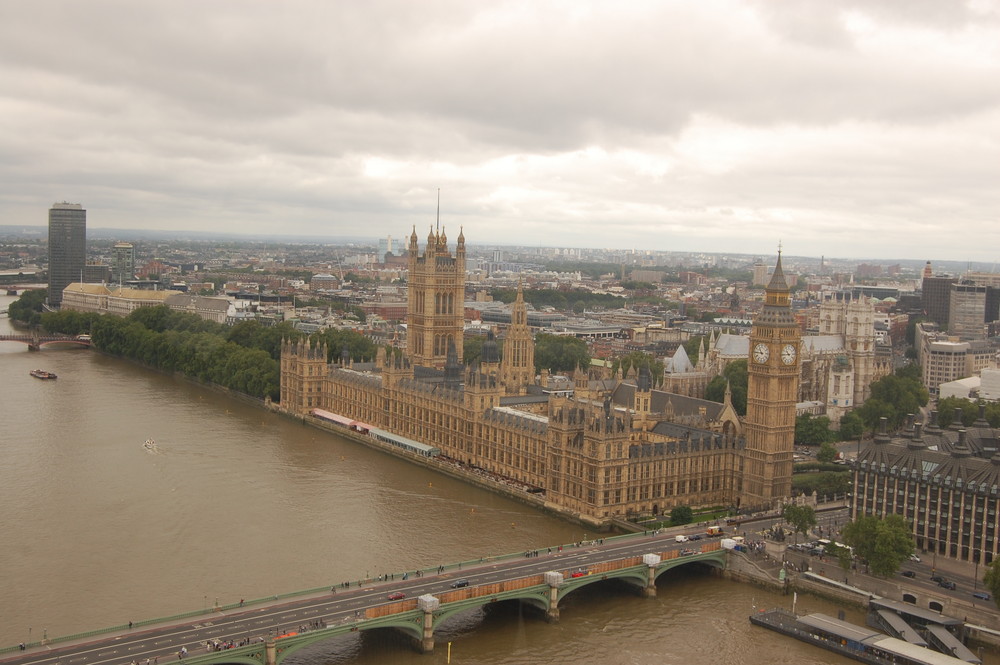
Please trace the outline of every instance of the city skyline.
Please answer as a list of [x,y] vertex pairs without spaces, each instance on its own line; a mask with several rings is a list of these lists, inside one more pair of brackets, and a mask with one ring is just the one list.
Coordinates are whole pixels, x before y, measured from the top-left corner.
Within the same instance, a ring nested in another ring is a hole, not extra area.
[[0,7],[0,69],[7,83],[0,115],[8,129],[0,140],[0,225],[38,225],[52,201],[82,201],[91,212],[90,227],[299,236],[401,236],[415,225],[422,238],[436,217],[437,191],[441,189],[441,223],[450,235],[475,225],[480,243],[774,255],[779,240],[796,255],[996,262],[1000,161],[1000,3],[766,2],[729,0],[715,3],[542,3],[386,2],[341,5],[309,2],[213,4],[184,12],[184,3],[48,2]]

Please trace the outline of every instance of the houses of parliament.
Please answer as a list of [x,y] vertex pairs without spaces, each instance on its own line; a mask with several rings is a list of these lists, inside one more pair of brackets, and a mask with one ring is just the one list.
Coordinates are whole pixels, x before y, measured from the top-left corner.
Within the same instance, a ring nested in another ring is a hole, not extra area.
[[352,363],[346,353],[330,365],[326,347],[311,348],[307,342],[285,343],[281,358],[281,410],[308,419],[324,413],[340,421],[420,443],[443,461],[500,478],[534,497],[549,509],[599,527],[617,520],[668,513],[676,506],[758,508],[773,507],[791,494],[795,408],[800,370],[801,341],[779,255],[763,308],[751,328],[747,416],[741,421],[726,401],[711,428],[697,428],[670,418],[674,398],[685,398],[654,390],[646,367],[625,379],[599,380],[578,369],[572,393],[544,391],[535,376],[533,335],[527,323],[527,309],[519,288],[501,358],[496,341],[490,333],[475,366],[461,365],[466,257],[465,237],[460,232],[453,253],[443,230],[432,229],[421,254],[415,229],[408,241],[408,323],[406,348],[382,347],[374,363]]

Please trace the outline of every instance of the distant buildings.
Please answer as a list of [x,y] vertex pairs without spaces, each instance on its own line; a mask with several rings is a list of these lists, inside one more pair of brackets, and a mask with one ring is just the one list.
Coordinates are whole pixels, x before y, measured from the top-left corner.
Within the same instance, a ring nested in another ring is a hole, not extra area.
[[937,326],[928,322],[919,324],[915,328],[915,345],[917,352],[917,359],[922,371],[922,382],[932,396],[938,395],[940,385],[976,375],[982,370],[996,365],[997,349],[993,343],[983,338],[963,341],[956,336],[940,332]]
[[230,307],[229,301],[225,298],[196,296],[173,290],[149,290],[114,287],[110,288],[103,284],[74,283],[67,286],[62,295],[62,309],[76,311],[127,316],[140,307],[152,307],[164,305],[172,310],[196,314],[203,319],[225,324]]
[[48,235],[48,271],[49,279],[48,283],[49,305],[54,308],[58,308],[62,301],[63,291],[70,283],[82,281],[86,262],[86,210],[79,204],[62,202],[54,204],[49,212]]
[[[843,415],[864,403],[870,392],[869,384],[892,372],[891,359],[876,348],[875,312],[872,300],[864,296],[853,298],[846,294],[834,294],[820,303],[818,317],[818,334],[802,336],[801,343],[800,377],[797,396],[797,402],[819,402],[825,405],[823,411],[834,422],[838,422]],[[738,359],[749,359],[752,353],[749,336],[724,333],[710,340],[704,367],[698,366],[710,377],[721,374],[728,363]]]

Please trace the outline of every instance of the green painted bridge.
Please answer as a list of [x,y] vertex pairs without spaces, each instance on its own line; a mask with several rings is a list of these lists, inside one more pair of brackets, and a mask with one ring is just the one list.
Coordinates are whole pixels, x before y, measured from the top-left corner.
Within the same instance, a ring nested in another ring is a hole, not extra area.
[[464,562],[380,580],[317,589],[197,611],[165,619],[154,619],[63,638],[45,639],[27,645],[0,649],[0,665],[164,665],[181,660],[186,665],[241,663],[248,665],[278,665],[300,649],[350,633],[390,628],[409,636],[418,651],[433,651],[435,630],[454,615],[498,602],[515,601],[534,607],[549,621],[558,621],[562,599],[584,586],[613,579],[632,586],[641,595],[656,596],[658,577],[670,570],[689,565],[707,565],[724,571],[728,553],[716,539],[681,544],[669,535],[646,532],[492,558]]
[[207,665],[217,663],[244,663],[248,665],[277,665],[300,649],[345,633],[383,628],[397,629],[412,638],[421,651],[428,652],[434,650],[434,630],[453,615],[496,602],[517,600],[537,608],[551,621],[558,620],[560,601],[571,593],[587,585],[611,579],[617,579],[633,585],[642,595],[656,596],[656,579],[668,570],[697,563],[710,565],[721,570],[726,568],[726,551],[713,542],[711,549],[680,555],[677,550],[610,561],[562,572],[551,572],[423,595],[417,598],[369,609],[359,616],[337,624],[323,626],[303,632],[294,631],[265,642],[185,657],[186,665]]

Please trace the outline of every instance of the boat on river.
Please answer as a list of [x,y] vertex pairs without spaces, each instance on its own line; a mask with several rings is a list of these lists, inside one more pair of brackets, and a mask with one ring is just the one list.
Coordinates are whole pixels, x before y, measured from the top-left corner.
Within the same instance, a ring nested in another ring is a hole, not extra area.
[[57,379],[57,374],[40,369],[34,369],[29,372],[30,375],[36,378],[46,380],[53,379]]

